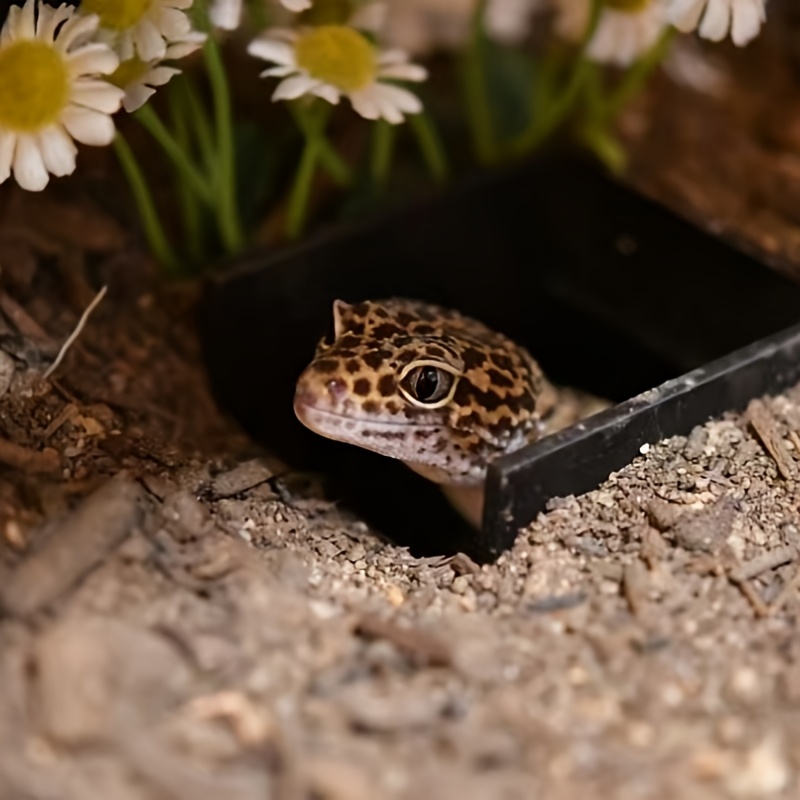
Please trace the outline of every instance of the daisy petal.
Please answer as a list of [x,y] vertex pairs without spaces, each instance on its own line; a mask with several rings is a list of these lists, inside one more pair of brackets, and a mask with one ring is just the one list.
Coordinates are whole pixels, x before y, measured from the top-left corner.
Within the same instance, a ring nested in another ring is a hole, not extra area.
[[117,87],[104,81],[85,78],[75,82],[71,89],[70,96],[70,101],[81,106],[108,114],[112,114],[119,110],[124,92]]
[[166,53],[166,41],[156,25],[146,18],[141,20],[132,32],[133,39],[137,53],[140,59],[144,61],[162,60]]
[[144,83],[151,86],[161,86],[166,84],[175,76],[181,73],[181,70],[176,68],[163,66],[157,66],[148,72],[145,78]]
[[38,133],[38,143],[45,167],[52,175],[60,177],[70,174],[75,170],[77,149],[73,141],[60,125],[53,125]]
[[380,78],[384,78],[419,82],[425,80],[428,76],[427,70],[423,67],[413,64],[398,64],[388,66],[380,69],[378,74]]
[[63,53],[69,52],[73,46],[83,44],[85,40],[95,32],[98,27],[99,19],[96,15],[88,15],[84,16],[76,14],[66,21],[60,29],[55,40],[55,47]]
[[378,92],[374,98],[379,108],[381,118],[393,125],[401,124],[404,120],[403,114],[390,102]]
[[209,13],[210,20],[213,25],[224,30],[235,30],[239,25],[241,20],[242,10],[242,0],[214,0],[211,6]]
[[690,32],[696,29],[702,15],[705,5],[705,0],[674,0],[669,4],[668,13],[670,22],[680,31],[686,33]]
[[375,85],[374,85],[348,95],[354,110],[361,116],[370,120],[377,120],[380,116],[380,108],[374,97],[374,93]]
[[721,41],[727,34],[729,30],[731,13],[730,0],[709,0],[698,31],[701,37],[714,41]]
[[14,156],[17,137],[15,133],[0,130],[0,183],[2,183],[10,176],[11,168]]
[[731,36],[734,44],[741,47],[751,41],[758,33],[765,17],[762,0],[736,0],[733,9],[733,17],[731,29]]
[[294,51],[288,44],[267,38],[254,40],[247,46],[247,52],[251,55],[280,65],[293,66],[295,65]]
[[155,89],[140,83],[136,83],[128,87],[123,102],[124,109],[129,113],[137,110],[146,103],[149,98],[155,94]]
[[385,84],[379,84],[379,94],[382,99],[391,104],[399,110],[405,113],[412,114],[420,113],[422,110],[422,103],[416,95],[406,89],[396,86]]
[[23,6],[15,25],[17,38],[34,39],[36,34],[34,18],[35,3],[31,0],[28,0]]
[[185,40],[182,42],[173,42],[167,45],[167,53],[166,58],[172,61],[176,61],[189,55],[200,49],[205,41],[205,34],[200,34],[202,37],[199,42]]
[[404,50],[396,48],[386,50],[380,53],[377,60],[379,66],[404,63],[408,61],[408,53]]
[[295,99],[315,89],[320,83],[304,74],[300,74],[287,78],[280,83],[273,94],[272,98],[274,101]]
[[39,4],[39,17],[37,23],[37,38],[44,41],[53,42],[55,32],[59,25],[70,17],[74,12],[72,7],[65,4],[63,4],[56,9],[46,4]]
[[337,105],[339,103],[341,94],[338,89],[330,85],[322,83],[314,88],[311,93],[316,96],[327,101],[333,105]]
[[281,0],[282,5],[289,10],[295,13],[297,13],[311,8],[312,4],[311,0]]
[[66,59],[71,76],[93,74],[111,74],[119,65],[119,58],[107,45],[99,43],[91,43],[74,50],[67,54]]
[[286,77],[296,72],[296,68],[289,66],[279,66],[264,70],[260,73],[260,77]]
[[27,135],[18,137],[13,163],[14,176],[20,187],[29,191],[40,191],[44,189],[50,179],[42,157],[40,150],[34,137]]
[[114,136],[115,131],[112,119],[107,115],[100,112],[74,105],[68,105],[62,112],[62,123],[72,137],[78,141],[88,145],[102,146],[110,144]]
[[156,6],[151,13],[151,19],[163,37],[168,41],[180,41],[191,32],[191,24],[188,17],[184,12],[177,9],[161,6]]
[[8,9],[6,20],[0,32],[0,43],[7,43],[18,38],[17,33],[19,18],[21,12],[21,8],[12,4]]

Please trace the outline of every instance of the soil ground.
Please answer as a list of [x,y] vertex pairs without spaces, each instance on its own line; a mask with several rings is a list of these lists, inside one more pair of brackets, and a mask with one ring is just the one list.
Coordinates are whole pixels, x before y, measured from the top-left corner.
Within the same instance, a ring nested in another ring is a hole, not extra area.
[[[465,557],[416,559],[325,498],[309,476],[293,475],[259,451],[213,406],[191,328],[192,289],[160,289],[137,245],[77,183],[65,181],[63,191],[34,196],[4,190],[0,235],[0,606],[0,799],[5,800],[380,800],[384,798],[793,798],[800,794],[800,655],[796,632],[800,603],[800,389],[656,445],[589,495],[555,501],[495,565],[479,567]],[[744,112],[755,93],[745,85],[716,97],[661,79],[623,121],[634,150],[633,180],[705,224],[720,226],[799,269],[797,212],[784,192],[800,190],[798,173],[780,171],[800,157],[800,143],[767,146],[736,119],[764,122],[766,113]],[[746,144],[782,181],[762,185],[736,179],[730,150],[707,144],[698,156],[695,115],[702,106],[704,123]],[[111,288],[54,374],[42,376],[99,286]],[[741,208],[759,197],[759,224]]]

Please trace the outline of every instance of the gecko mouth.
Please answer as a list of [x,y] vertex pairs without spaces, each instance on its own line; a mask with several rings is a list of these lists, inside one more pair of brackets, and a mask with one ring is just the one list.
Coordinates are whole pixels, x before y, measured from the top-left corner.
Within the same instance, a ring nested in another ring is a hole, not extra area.
[[[410,423],[406,421],[379,421],[358,420],[340,413],[320,408],[300,397],[296,397],[294,403],[295,415],[303,425],[321,437],[362,448],[388,457],[406,461],[410,459],[424,463],[431,459],[431,452],[425,453],[429,446],[428,439],[435,431],[434,426]],[[414,446],[416,439],[419,446]]]
[[[315,418],[321,421],[329,420],[333,425],[341,425],[348,422],[353,424],[354,428],[376,423],[359,421],[348,415],[325,409],[319,408],[313,401],[303,400],[296,397],[293,404],[295,414],[302,423],[307,424],[306,420]],[[382,427],[402,428],[408,430],[431,430],[434,426],[427,424],[412,423],[407,420],[382,420],[378,425]]]

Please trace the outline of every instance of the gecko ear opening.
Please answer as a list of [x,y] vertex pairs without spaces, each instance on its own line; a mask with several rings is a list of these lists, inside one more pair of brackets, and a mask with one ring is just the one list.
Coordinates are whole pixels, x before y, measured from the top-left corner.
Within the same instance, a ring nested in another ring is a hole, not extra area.
[[339,338],[343,333],[346,328],[346,324],[349,313],[354,306],[336,298],[333,303],[334,338]]

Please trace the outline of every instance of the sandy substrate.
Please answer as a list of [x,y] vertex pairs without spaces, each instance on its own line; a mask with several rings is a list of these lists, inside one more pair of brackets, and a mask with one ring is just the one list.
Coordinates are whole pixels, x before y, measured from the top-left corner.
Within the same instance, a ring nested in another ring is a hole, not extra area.
[[800,430],[800,390],[752,410],[792,478],[785,479],[746,419],[732,416],[658,445],[586,497],[555,501],[496,565],[479,568],[464,557],[418,560],[374,537],[363,524],[254,459],[217,471],[192,461],[138,480],[118,475],[51,524],[0,589],[8,617],[0,626],[0,784],[3,798],[338,798],[721,797],[796,796],[800,697],[797,636],[800,524],[792,431]]

